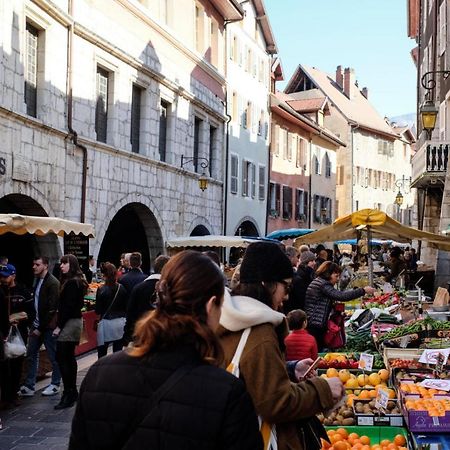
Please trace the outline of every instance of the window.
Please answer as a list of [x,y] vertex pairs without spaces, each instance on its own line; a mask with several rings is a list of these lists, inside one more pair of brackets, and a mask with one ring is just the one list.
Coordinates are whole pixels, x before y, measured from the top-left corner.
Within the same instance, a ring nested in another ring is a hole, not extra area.
[[218,61],[219,43],[219,35],[218,24],[215,20],[211,19],[211,25],[210,29],[211,37],[211,63],[216,67],[218,67],[219,59]]
[[300,189],[296,189],[295,210],[295,218],[296,220],[305,222],[307,218],[307,194],[304,190]]
[[332,177],[331,176],[332,169],[332,165],[331,161],[327,152],[325,154],[325,176],[328,178]]
[[289,186],[283,186],[283,209],[282,218],[288,220],[292,218],[292,188]]
[[279,184],[270,182],[270,187],[269,197],[270,211],[270,216],[273,217],[278,217],[280,213],[280,204],[281,188]]
[[243,161],[242,168],[242,196],[248,197],[249,193],[249,187],[250,167],[251,163],[248,161]]
[[166,24],[168,24],[168,0],[160,0],[160,17],[162,22]]
[[320,175],[320,163],[319,159],[317,155],[314,155],[313,159],[314,165],[314,172],[316,175]]
[[193,156],[193,160],[194,168],[195,172],[198,172],[198,159],[199,155],[200,137],[201,126],[203,121],[199,118],[195,116],[194,125],[194,139]]
[[264,199],[265,201],[265,186],[266,182],[265,178],[266,170],[265,166],[259,165],[259,176],[258,180],[259,182],[258,199],[263,201]]
[[210,126],[210,130],[209,151],[209,173],[212,178],[213,174],[213,164],[215,153],[216,144],[217,136],[217,128],[213,126]]
[[261,109],[260,114],[260,115],[258,123],[258,128],[257,133],[260,137],[262,134],[262,133],[264,122],[264,113]]
[[232,97],[232,106],[231,110],[232,114],[232,118],[234,122],[238,122],[239,109],[238,100],[238,96],[236,92],[234,91],[233,90]]
[[230,55],[230,59],[234,61],[236,61],[237,47],[237,40],[236,36],[233,35],[232,40],[231,38]]
[[25,76],[24,95],[24,99],[26,106],[26,110],[27,114],[33,117],[37,117],[37,90],[38,68],[38,30],[28,23],[26,25],[26,49]]
[[250,73],[252,69],[252,53],[251,49],[248,49],[247,52],[246,69],[246,71]]
[[273,124],[272,131],[272,142],[271,146],[272,152],[274,155],[279,156],[279,143],[280,133],[280,129],[279,125]]
[[250,131],[252,128],[252,106],[251,102],[249,102],[247,103],[246,114],[246,123],[245,128],[249,129]]
[[300,167],[304,169],[305,171],[306,167],[306,157],[307,141],[299,137],[298,138],[298,142],[296,154],[296,167]]
[[287,160],[290,161],[292,160],[292,156],[293,140],[295,137],[292,133],[288,132],[287,133]]
[[259,65],[259,76],[258,78],[259,82],[263,82],[264,80],[264,75],[265,67],[264,60],[260,60]]
[[231,193],[236,194],[237,194],[238,190],[238,164],[239,160],[237,155],[232,154],[231,157],[231,164],[230,177],[231,175],[230,189]]
[[203,53],[204,49],[204,11],[202,7],[196,4],[195,9],[195,48],[199,53]]
[[159,134],[159,153],[161,161],[166,161],[167,153],[167,141],[168,119],[169,103],[168,103],[161,99],[160,107],[160,111]]
[[[241,125],[245,128],[247,128],[247,116],[248,112],[247,107],[248,109],[248,103],[247,105],[244,109],[243,107],[243,111],[241,115]],[[241,104],[242,106],[242,103]]]
[[107,139],[107,121],[108,117],[109,87],[109,72],[97,66],[96,89],[96,109],[95,128],[97,141],[104,142],[106,143]]
[[133,153],[139,153],[140,143],[140,130],[141,108],[141,99],[142,89],[134,83],[132,89],[131,115],[131,121],[130,140]]
[[288,151],[288,138],[289,134],[287,130],[285,129],[280,129],[280,139],[282,146],[283,150],[282,155],[283,153],[283,159],[287,159]]
[[256,165],[252,163],[250,163],[251,182],[251,197],[254,198],[255,198],[256,194]]

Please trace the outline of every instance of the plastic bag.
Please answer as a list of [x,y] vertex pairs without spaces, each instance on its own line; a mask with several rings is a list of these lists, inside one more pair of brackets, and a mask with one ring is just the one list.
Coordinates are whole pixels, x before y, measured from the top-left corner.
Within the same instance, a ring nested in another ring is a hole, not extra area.
[[25,355],[27,350],[24,342],[22,338],[18,329],[17,325],[12,325],[9,332],[6,342],[4,344],[4,355],[5,359],[11,359],[19,357]]

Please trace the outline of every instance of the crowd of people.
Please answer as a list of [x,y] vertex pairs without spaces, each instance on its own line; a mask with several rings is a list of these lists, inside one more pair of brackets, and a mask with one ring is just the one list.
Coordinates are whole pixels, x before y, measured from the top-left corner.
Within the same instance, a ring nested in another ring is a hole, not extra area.
[[[346,392],[339,378],[324,379],[307,370],[326,345],[324,341],[328,319],[337,304],[374,292],[372,287],[341,291],[337,287],[342,268],[349,263],[347,254],[338,255],[320,245],[313,251],[307,246],[296,248],[269,242],[256,242],[249,245],[230,284],[221,270],[219,257],[213,252],[184,251],[172,257],[160,255],[153,262],[153,271],[149,275],[142,273],[140,252],[122,254],[119,268],[108,262],[99,265],[104,283],[97,289],[95,307],[97,315],[98,362],[91,367],[78,392],[75,350],[83,331],[82,309],[88,284],[75,256],[64,254],[59,263],[60,280],[49,272],[49,260],[43,255],[33,260],[34,286],[28,290],[16,283],[16,268],[3,258],[0,267],[1,338],[5,342],[12,326],[17,326],[27,347],[26,356],[0,360],[1,407],[15,405],[19,398],[34,396],[40,348],[43,343],[52,366],[52,381],[41,393],[46,396],[59,394],[61,382],[64,388],[56,410],[76,406],[69,449],[140,448],[142,441],[168,448],[184,448],[215,449],[263,449],[263,442],[277,441],[278,449],[320,449],[320,437],[327,437],[314,415],[334,407]],[[386,263],[397,276],[406,260],[394,247]],[[111,344],[114,355],[106,356]]]

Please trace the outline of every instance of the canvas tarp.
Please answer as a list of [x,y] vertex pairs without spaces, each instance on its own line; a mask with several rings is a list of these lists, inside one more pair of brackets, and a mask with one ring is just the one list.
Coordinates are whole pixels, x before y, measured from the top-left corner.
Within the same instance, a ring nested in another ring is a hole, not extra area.
[[299,237],[294,241],[294,245],[298,247],[303,244],[314,244],[356,238],[359,231],[364,231],[370,228],[372,238],[389,239],[399,242],[410,242],[413,240],[419,240],[427,242],[430,247],[436,248],[442,250],[450,251],[450,238],[442,235],[427,232],[403,225],[386,214],[378,210],[368,209],[364,209],[343,217],[339,218],[331,225],[309,234]]
[[77,235],[81,234],[88,237],[94,237],[94,227],[90,224],[78,223],[55,217],[25,216],[17,214],[0,214],[0,235],[9,232],[20,235],[28,233],[41,236],[52,233],[62,237],[66,234],[73,233]]
[[246,238],[239,236],[210,235],[209,235],[199,236],[177,237],[168,240],[166,244],[168,248],[187,247],[223,247],[227,248],[236,247],[247,247],[250,243],[255,242],[259,238]]

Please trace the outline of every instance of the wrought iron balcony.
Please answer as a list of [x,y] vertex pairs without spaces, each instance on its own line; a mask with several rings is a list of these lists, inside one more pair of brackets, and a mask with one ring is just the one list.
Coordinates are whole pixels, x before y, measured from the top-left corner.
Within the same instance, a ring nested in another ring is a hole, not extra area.
[[450,147],[450,143],[446,142],[425,141],[413,157],[412,160],[412,180],[411,187],[422,188],[437,186],[441,187],[444,184],[448,161]]

